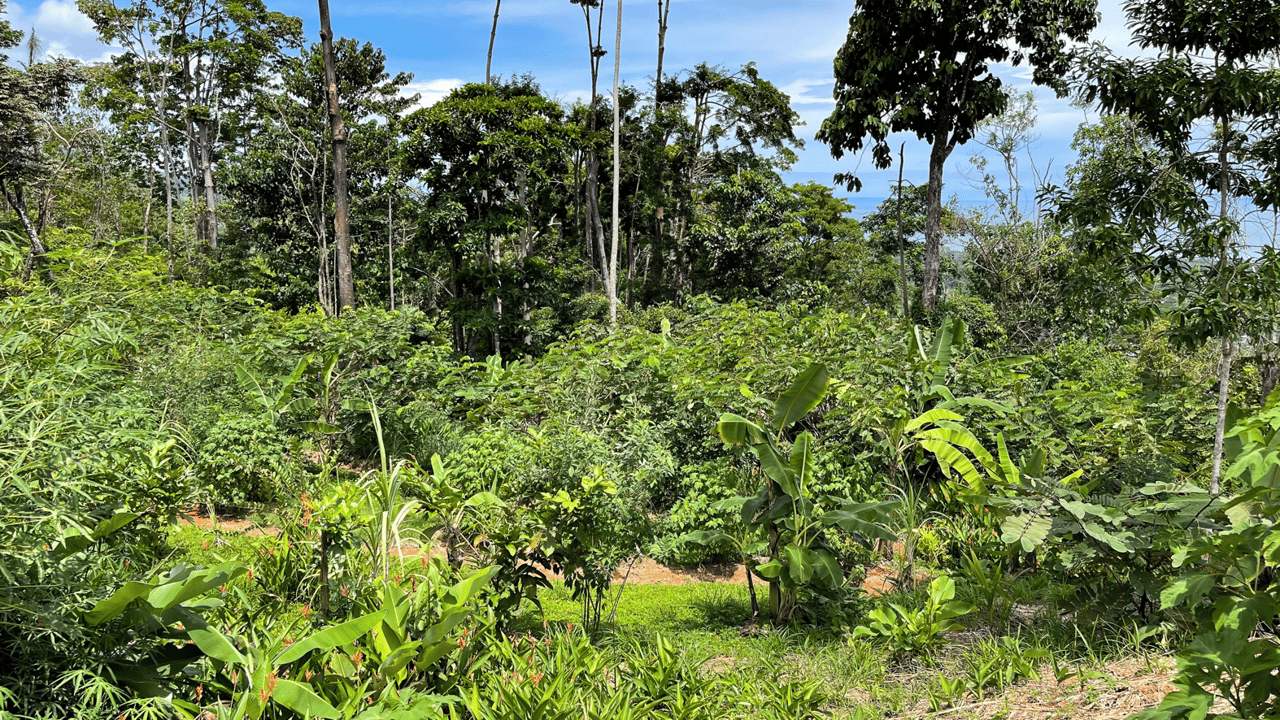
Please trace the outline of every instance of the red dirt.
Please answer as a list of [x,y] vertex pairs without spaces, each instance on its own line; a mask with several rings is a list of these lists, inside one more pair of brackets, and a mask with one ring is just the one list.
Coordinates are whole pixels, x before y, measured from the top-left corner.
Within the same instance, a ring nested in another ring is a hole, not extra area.
[[[693,567],[673,567],[662,564],[650,558],[643,558],[629,568],[624,563],[614,575],[614,582],[621,582],[625,577],[630,585],[681,585],[693,583],[723,583],[741,585],[748,584],[745,565],[732,563],[709,564]],[[183,521],[205,530],[252,536],[276,535],[277,528],[260,526],[242,517],[221,515],[215,519],[204,512],[193,509]],[[877,596],[895,591],[895,573],[890,567],[882,565],[869,570],[861,586],[869,595]],[[415,557],[424,551],[418,543],[406,542],[393,550],[393,554],[402,557]],[[547,573],[552,577],[559,577],[553,573]]]

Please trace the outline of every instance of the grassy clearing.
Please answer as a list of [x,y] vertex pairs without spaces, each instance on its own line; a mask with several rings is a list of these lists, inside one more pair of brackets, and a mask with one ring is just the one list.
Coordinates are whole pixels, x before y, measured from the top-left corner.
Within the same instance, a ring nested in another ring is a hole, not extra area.
[[[851,625],[792,626],[746,625],[750,612],[749,592],[744,585],[702,582],[679,585],[627,585],[598,642],[616,646],[651,646],[659,636],[667,638],[706,673],[725,683],[741,685],[791,679],[816,685],[825,698],[824,708],[835,718],[926,717],[944,711],[947,718],[1098,717],[1108,708],[1124,708],[1126,713],[1157,702],[1163,694],[1171,665],[1163,650],[1123,628],[1075,623],[1062,618],[1049,607],[1062,590],[1040,575],[1021,576],[1004,589],[1010,603],[993,613],[978,611],[964,617],[962,630],[946,634],[946,642],[936,656],[924,658],[896,658],[882,642],[852,636]],[[169,540],[181,560],[202,565],[236,559],[253,566],[277,538],[186,526],[174,529]],[[543,611],[528,605],[513,629],[541,636],[549,628],[581,625],[581,608],[561,581],[539,595]],[[865,599],[863,611],[877,603],[895,603],[911,610],[924,604],[923,590]],[[981,590],[961,580],[958,584],[958,598],[981,606]],[[1034,674],[1014,667],[1020,658],[1034,670]],[[851,612],[847,623],[861,623],[863,613]],[[236,582],[252,593],[252,583],[243,579]],[[401,562],[417,566],[420,560],[408,557]]]
[[[1162,687],[1171,665],[1161,650],[1106,626],[1077,626],[1036,603],[1052,596],[1055,588],[1032,576],[1015,582],[1008,589],[1018,611],[1014,621],[998,616],[999,628],[992,629],[986,616],[970,615],[965,629],[948,635],[946,646],[932,659],[895,660],[882,644],[849,635],[849,628],[743,627],[750,610],[746,587],[719,583],[629,586],[624,591],[602,641],[616,643],[649,642],[663,635],[724,682],[749,683],[762,679],[791,679],[816,683],[827,698],[825,708],[836,718],[915,717],[946,710],[948,718],[1015,717],[1018,707],[1031,706],[1044,717],[1044,706],[1065,719],[1129,690],[1134,677],[1144,686]],[[561,582],[540,596],[547,624],[580,623],[580,609]],[[893,602],[910,608],[922,602],[920,593],[900,593],[868,602]],[[1010,671],[1011,654],[1029,658],[1036,674],[1030,676]],[[961,697],[947,689],[963,678],[971,688]],[[522,628],[536,634],[541,628],[533,613]],[[976,591],[960,583],[960,598],[972,598]]]

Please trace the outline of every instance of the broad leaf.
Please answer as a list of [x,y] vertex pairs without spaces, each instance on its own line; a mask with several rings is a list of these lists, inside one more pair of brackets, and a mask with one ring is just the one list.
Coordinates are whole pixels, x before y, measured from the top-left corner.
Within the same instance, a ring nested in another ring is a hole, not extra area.
[[342,717],[341,713],[312,691],[310,687],[289,679],[280,678],[275,681],[276,686],[270,698],[277,703],[293,711],[302,717],[323,718],[335,720]]
[[813,363],[799,375],[789,388],[778,398],[771,422],[772,430],[779,431],[790,426],[812,411],[821,401],[826,393],[829,380],[829,371],[823,363]]
[[367,633],[383,620],[385,613],[378,611],[325,629],[287,648],[273,659],[274,665],[283,665],[294,661],[314,650],[327,650],[343,645],[349,645]]

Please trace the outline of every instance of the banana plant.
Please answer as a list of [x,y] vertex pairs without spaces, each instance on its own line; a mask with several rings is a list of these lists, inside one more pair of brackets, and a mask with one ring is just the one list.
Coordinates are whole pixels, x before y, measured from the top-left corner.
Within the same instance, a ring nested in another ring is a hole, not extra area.
[[[281,708],[306,718],[349,718],[373,699],[407,690],[434,690],[440,663],[452,653],[466,651],[466,643],[458,637],[457,628],[473,613],[475,596],[489,584],[497,568],[481,569],[451,586],[441,584],[437,573],[408,591],[398,583],[382,582],[381,606],[361,616],[322,629],[298,641],[290,637],[291,628],[254,643],[235,638],[210,626],[194,613],[182,618],[193,642],[212,664],[213,676],[205,685],[205,691],[231,698],[230,704],[216,704],[217,717],[256,720]],[[448,688],[459,682],[460,670],[445,676]]]
[[[124,620],[132,637],[121,638],[120,647],[105,664],[113,676],[143,697],[169,697],[175,708],[194,715],[198,708],[174,694],[174,689],[189,682],[188,671],[201,657],[208,638],[203,613],[222,607],[222,601],[208,595],[246,572],[247,568],[237,563],[225,563],[211,568],[193,567],[182,564],[144,580],[127,582],[113,593],[82,614],[81,620],[88,627],[101,628],[116,620]],[[134,519],[136,515],[121,513],[99,525],[90,535],[72,534],[50,552],[57,554],[83,549],[83,542],[113,532]]]
[[[814,475],[813,435],[808,430],[796,436],[789,450],[782,450],[786,432],[819,405],[826,395],[830,373],[825,365],[816,362],[803,371],[777,401],[767,428],[733,413],[722,414],[716,430],[725,445],[744,446],[757,457],[766,482],[756,496],[727,499],[722,507],[736,507],[744,524],[764,534],[768,554],[764,562],[748,557],[748,570],[769,584],[769,611],[774,623],[787,622],[795,608],[801,586],[823,591],[833,591],[844,585],[845,575],[833,552],[824,544],[823,535],[828,528],[840,528],[868,546],[876,539],[892,539],[892,534],[884,525],[893,503],[853,503],[825,511],[813,497]],[[723,533],[693,533],[687,537],[693,542],[714,543],[734,540]]]

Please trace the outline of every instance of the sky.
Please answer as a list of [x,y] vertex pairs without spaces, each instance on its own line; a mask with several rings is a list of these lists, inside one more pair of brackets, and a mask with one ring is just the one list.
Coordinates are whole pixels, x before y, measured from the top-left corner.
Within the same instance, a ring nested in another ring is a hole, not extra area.
[[[832,58],[844,40],[854,3],[831,0],[672,0],[663,75],[706,62],[733,69],[754,61],[762,76],[788,94],[804,125],[796,133],[806,141],[798,161],[785,177],[790,182],[814,181],[830,185],[834,173],[856,171],[863,181],[862,193],[838,192],[856,205],[855,217],[871,211],[890,194],[898,169],[875,170],[869,152],[833,160],[828,147],[812,137],[832,108]],[[482,82],[494,7],[493,0],[423,3],[329,0],[334,34],[374,43],[386,52],[388,69],[413,73],[412,89],[430,103],[464,82]],[[533,74],[547,94],[566,102],[587,96],[590,85],[585,24],[580,7],[565,0],[505,0],[501,7],[493,60],[494,74]],[[74,0],[9,1],[7,17],[18,30],[34,29],[49,54],[96,60],[108,58],[112,50],[97,40],[91,23],[76,9]],[[1076,128],[1091,116],[1030,82],[1027,67],[996,66],[996,74],[1014,90],[1034,90],[1039,110],[1038,139],[1031,148],[1037,167],[1057,183],[1074,156],[1069,146]],[[648,89],[656,66],[657,2],[623,0],[621,82]],[[972,143],[957,148],[946,165],[944,196],[956,199],[962,208],[977,208],[988,202],[981,191],[970,186],[970,156],[982,150]],[[1124,55],[1133,53],[1119,0],[1100,0],[1101,23],[1092,37]],[[892,147],[906,140],[905,177],[907,183],[926,183],[928,147],[909,134],[891,141]],[[270,9],[301,17],[308,40],[318,40],[318,4],[293,0],[266,0]],[[601,93],[611,92],[616,0],[606,0],[603,44],[610,52],[601,63]]]

